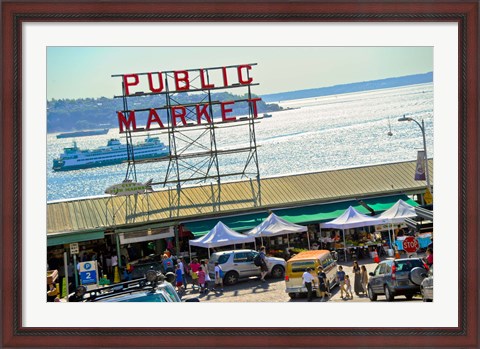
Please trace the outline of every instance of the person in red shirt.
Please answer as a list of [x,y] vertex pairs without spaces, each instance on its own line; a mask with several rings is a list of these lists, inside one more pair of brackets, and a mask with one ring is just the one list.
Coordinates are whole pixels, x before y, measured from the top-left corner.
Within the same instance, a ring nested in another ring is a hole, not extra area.
[[432,264],[433,266],[433,250],[431,248],[427,248],[426,253],[426,264],[430,267]]

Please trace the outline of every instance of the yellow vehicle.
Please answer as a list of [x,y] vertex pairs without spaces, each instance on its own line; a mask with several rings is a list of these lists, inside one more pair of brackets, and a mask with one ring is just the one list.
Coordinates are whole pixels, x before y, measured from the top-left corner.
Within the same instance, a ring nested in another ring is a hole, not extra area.
[[287,261],[285,275],[286,291],[291,298],[294,298],[301,294],[306,294],[307,290],[303,284],[302,276],[307,268],[312,268],[316,286],[318,287],[317,267],[322,266],[330,286],[333,287],[336,282],[336,277],[337,265],[336,261],[328,250],[311,250],[307,251],[303,251],[293,257]]

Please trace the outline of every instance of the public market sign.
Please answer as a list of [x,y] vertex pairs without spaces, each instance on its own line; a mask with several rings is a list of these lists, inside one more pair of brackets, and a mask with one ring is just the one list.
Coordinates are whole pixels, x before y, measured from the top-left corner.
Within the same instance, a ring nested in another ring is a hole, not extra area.
[[[170,94],[175,94],[183,92],[195,93],[216,90],[221,90],[255,85],[254,80],[250,75],[252,68],[255,64],[242,64],[240,65],[161,72],[155,72],[113,75],[122,77],[123,96],[115,97],[125,97]],[[117,111],[120,134],[126,130],[135,131],[145,131],[163,129],[170,127],[181,127],[192,126],[190,121],[192,112],[195,116],[194,125],[212,124],[212,105],[219,105],[221,117],[216,123],[224,123],[237,121],[237,117],[232,114],[234,104],[241,102],[249,102],[254,118],[258,118],[257,103],[262,98],[247,98],[242,100],[224,101],[209,101],[204,103],[182,104],[159,106],[153,106],[148,109],[133,109]],[[162,110],[166,110],[169,115],[170,125],[165,125],[157,112]],[[137,121],[140,114],[148,114],[144,117],[145,127],[139,128]],[[187,114],[189,117],[187,122]]]

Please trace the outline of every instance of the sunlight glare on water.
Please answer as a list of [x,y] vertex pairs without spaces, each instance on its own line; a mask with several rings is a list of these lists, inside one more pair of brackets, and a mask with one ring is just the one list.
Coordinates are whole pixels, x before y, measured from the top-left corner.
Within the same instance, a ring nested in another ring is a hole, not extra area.
[[[428,157],[433,159],[433,83],[397,88],[279,102],[282,107],[289,110],[272,113],[272,117],[261,120],[255,127],[260,173],[262,178],[288,174],[312,172],[377,164],[416,160],[417,150],[423,149],[422,135],[419,126],[413,122],[397,122],[404,115],[425,122]],[[47,138],[47,195],[48,201],[90,196],[103,195],[105,188],[113,184],[120,183],[125,177],[127,164],[64,172],[55,172],[51,169],[53,160],[61,153],[63,148],[71,146],[74,138],[56,139],[56,134],[49,134]],[[229,127],[216,131],[218,149],[248,146],[248,127]],[[136,165],[138,181],[144,182],[151,178],[157,183],[164,179],[168,162]],[[105,145],[109,138],[119,138],[125,143],[124,137],[118,134],[118,129],[111,129],[107,135],[76,138],[77,143],[80,149],[92,149]],[[245,165],[247,153],[219,157],[220,171],[229,173],[241,171]],[[167,143],[166,133],[159,136],[163,142]],[[141,138],[135,138],[134,143],[139,142]],[[388,137],[390,127],[393,135]]]

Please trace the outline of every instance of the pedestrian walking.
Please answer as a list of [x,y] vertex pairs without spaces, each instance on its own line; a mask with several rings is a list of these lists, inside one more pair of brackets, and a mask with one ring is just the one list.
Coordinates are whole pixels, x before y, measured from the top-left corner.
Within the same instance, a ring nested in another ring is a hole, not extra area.
[[318,273],[318,278],[319,282],[317,294],[320,298],[322,296],[321,301],[324,301],[326,296],[328,301],[329,290],[328,289],[328,280],[326,274],[323,270],[323,267],[319,266],[317,269]]
[[368,295],[367,287],[368,281],[368,275],[367,270],[364,264],[363,266],[362,264],[361,269],[361,282],[363,290],[366,296],[367,295]]
[[262,282],[266,282],[265,279],[264,279],[268,272],[268,267],[266,261],[265,246],[261,246],[260,249],[259,253],[261,260],[261,264],[260,268],[261,272],[261,276],[260,278]]
[[344,298],[343,294],[346,292],[345,287],[345,273],[342,266],[339,266],[337,271],[336,276],[337,283],[339,286],[341,294],[341,298]]
[[186,273],[185,269],[186,267],[184,263],[184,258],[182,257],[180,257],[177,264],[182,273],[182,282],[186,290],[187,286]]
[[199,287],[198,284],[198,276],[197,271],[199,270],[200,266],[200,265],[195,257],[190,264],[191,275],[192,279],[192,290],[196,289],[195,288],[195,286]]
[[177,264],[176,267],[175,271],[176,277],[176,281],[177,293],[179,293],[179,294],[183,292],[183,276],[182,271],[180,268],[179,264]]
[[312,269],[311,268],[307,268],[305,272],[304,272],[302,276],[303,284],[306,287],[307,291],[308,295],[307,293],[308,302],[312,301],[313,297],[314,278],[312,274],[311,273]]
[[210,287],[209,283],[211,280],[208,269],[208,260],[202,259],[200,262],[200,264],[203,269],[205,273],[205,290],[207,293],[210,289]]
[[223,292],[223,271],[218,262],[215,262],[215,285],[213,290],[216,291],[220,288],[220,291]]
[[354,261],[352,270],[354,274],[354,291],[357,296],[359,296],[359,294],[363,292],[363,289],[361,281],[361,269],[357,261]]
[[345,275],[344,283],[345,283],[346,294],[346,298],[350,298],[353,299],[353,295],[349,275]]
[[198,278],[198,282],[200,289],[200,293],[201,293],[205,292],[206,288],[205,284],[206,282],[206,274],[203,267],[201,266],[200,266],[197,272]]
[[163,269],[165,274],[169,272],[174,272],[174,267],[173,260],[166,254],[164,254],[163,257],[162,263]]
[[210,289],[211,285],[211,279],[209,275],[208,268],[205,268],[205,290],[206,294]]

